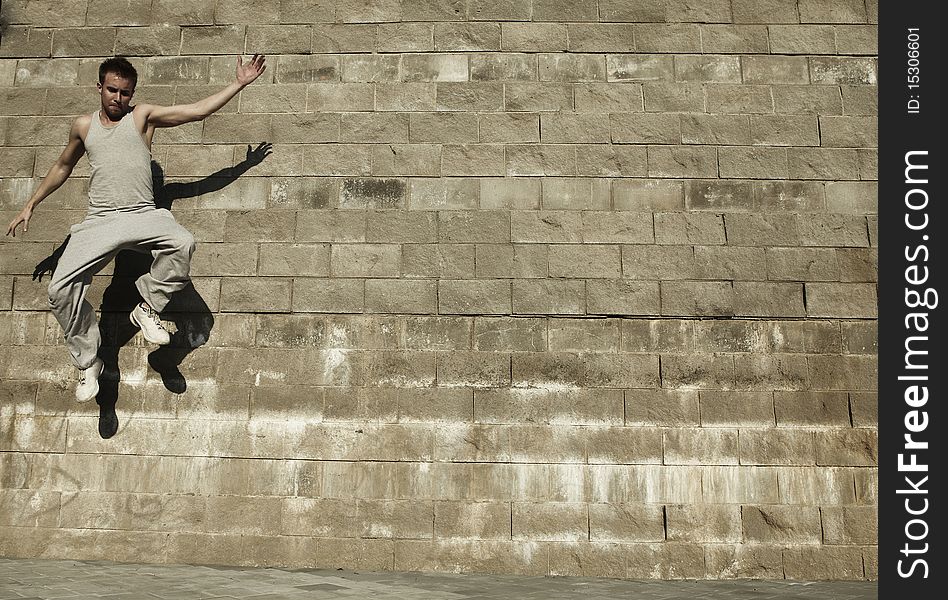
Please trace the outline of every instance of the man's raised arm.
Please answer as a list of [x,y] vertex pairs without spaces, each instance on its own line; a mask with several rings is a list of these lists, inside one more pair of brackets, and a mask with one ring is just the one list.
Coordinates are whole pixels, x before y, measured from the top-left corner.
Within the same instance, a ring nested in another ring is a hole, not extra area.
[[22,231],[26,233],[35,207],[64,183],[85,151],[84,145],[80,133],[84,119],[86,123],[83,127],[88,128],[89,116],[83,116],[75,119],[71,128],[67,145],[56,162],[50,169],[39,186],[33,193],[19,214],[10,222],[6,235],[15,237],[18,226],[22,223]]
[[235,81],[220,91],[210,96],[192,104],[173,106],[139,105],[137,109],[142,111],[149,127],[172,127],[191,122],[202,120],[221,108],[246,86],[258,78],[266,68],[264,55],[255,54],[249,63],[243,64],[242,58],[238,56]]

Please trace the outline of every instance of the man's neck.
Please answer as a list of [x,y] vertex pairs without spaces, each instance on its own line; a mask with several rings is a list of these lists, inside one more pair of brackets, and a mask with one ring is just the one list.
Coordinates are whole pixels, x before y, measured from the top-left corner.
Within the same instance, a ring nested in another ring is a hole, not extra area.
[[112,119],[108,112],[104,108],[100,109],[99,114],[100,123],[104,126],[114,125],[121,121],[131,110],[131,106],[127,111],[123,111],[118,118]]

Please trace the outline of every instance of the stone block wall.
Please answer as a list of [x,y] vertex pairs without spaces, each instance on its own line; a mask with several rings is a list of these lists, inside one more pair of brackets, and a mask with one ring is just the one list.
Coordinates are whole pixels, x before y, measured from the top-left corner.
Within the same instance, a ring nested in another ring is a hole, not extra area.
[[99,403],[116,408],[120,429],[106,440],[98,432],[99,408],[71,401],[76,378],[46,301],[46,282],[33,277],[85,211],[88,163],[38,208],[28,234],[0,241],[0,555],[138,561],[669,578],[875,579],[876,575],[876,245],[876,2],[872,0],[219,0],[210,3],[179,0],[7,0],[0,48],[0,222],[6,226],[59,155],[74,115],[97,109],[97,64],[112,53],[129,56],[140,72],[137,102],[189,103],[220,89],[232,77],[236,54],[267,53],[266,74],[208,120],[157,132],[153,151],[163,201],[198,240],[193,285],[164,314],[176,333],[174,347],[155,352],[127,324],[133,280],[148,263],[126,254],[95,278],[89,297],[99,307],[108,367]]

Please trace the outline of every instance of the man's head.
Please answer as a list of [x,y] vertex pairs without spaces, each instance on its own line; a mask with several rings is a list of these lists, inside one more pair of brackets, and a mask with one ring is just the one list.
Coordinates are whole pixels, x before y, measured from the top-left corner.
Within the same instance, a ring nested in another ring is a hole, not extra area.
[[118,120],[128,111],[130,102],[137,82],[137,72],[127,59],[120,57],[114,57],[101,62],[99,69],[99,80],[97,87],[100,94],[101,106],[111,120]]

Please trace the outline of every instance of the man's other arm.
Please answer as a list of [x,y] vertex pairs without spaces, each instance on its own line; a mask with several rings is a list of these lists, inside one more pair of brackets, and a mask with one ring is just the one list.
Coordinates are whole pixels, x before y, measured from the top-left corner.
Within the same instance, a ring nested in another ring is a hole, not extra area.
[[244,65],[241,57],[237,58],[236,80],[220,91],[193,104],[173,106],[140,105],[135,109],[142,112],[148,127],[172,127],[191,122],[203,120],[224,106],[245,87],[254,81],[265,69],[265,57],[261,55],[254,55],[250,62]]
[[27,232],[30,219],[36,206],[57,189],[68,179],[78,161],[85,152],[85,148],[80,132],[84,129],[88,129],[88,125],[85,121],[90,120],[90,116],[79,116],[74,120],[69,135],[69,140],[66,147],[21,211],[10,223],[6,234],[15,237],[17,228],[21,223],[23,233]]

